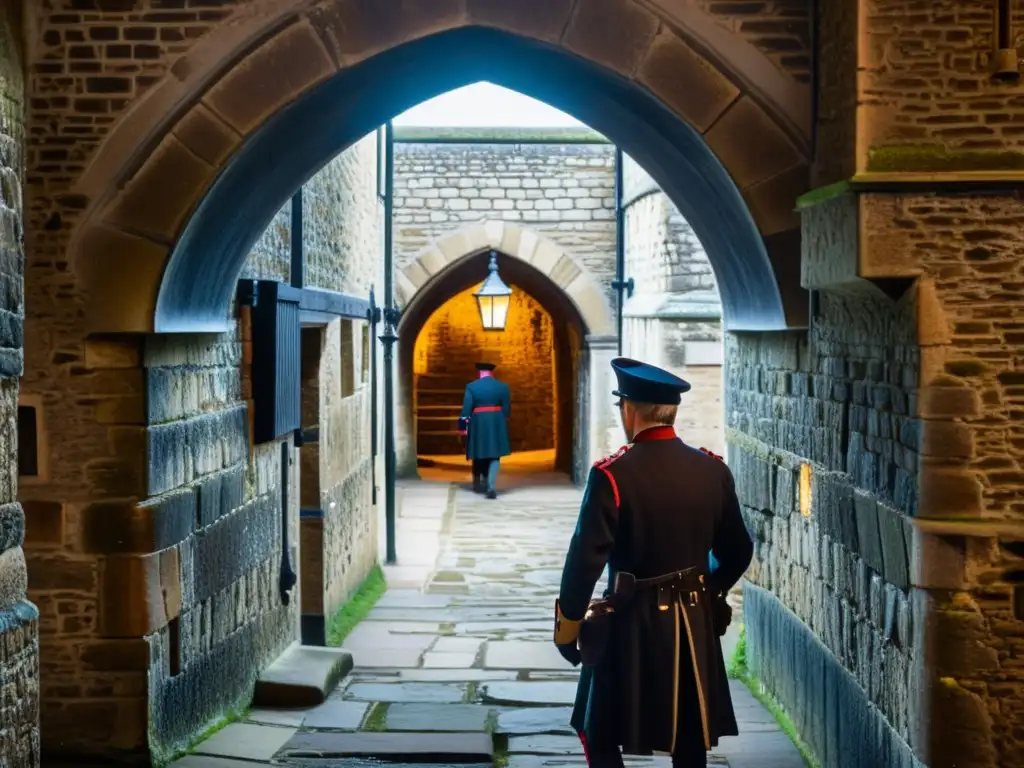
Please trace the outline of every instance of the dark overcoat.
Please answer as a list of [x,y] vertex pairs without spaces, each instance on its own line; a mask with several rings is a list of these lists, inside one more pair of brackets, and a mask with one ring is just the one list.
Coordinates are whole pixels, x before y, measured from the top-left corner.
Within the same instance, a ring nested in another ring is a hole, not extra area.
[[[745,572],[753,555],[753,544],[742,517],[731,472],[723,462],[683,443],[669,426],[647,430],[613,456],[596,463],[590,472],[578,522],[564,565],[559,598],[560,610],[568,620],[582,620],[606,563],[613,580],[617,570],[631,573],[641,580],[691,568],[701,575],[703,589],[678,593],[656,587],[639,588],[625,607],[617,607],[612,617],[607,653],[599,664],[582,670],[571,724],[594,748],[620,746],[625,754],[645,755],[717,745],[719,737],[738,733],[720,646],[711,615],[714,594],[726,593]],[[708,574],[708,554],[712,549],[719,564],[714,574]]]
[[460,420],[468,426],[466,445],[466,457],[473,460],[501,458],[511,453],[507,424],[510,413],[510,391],[508,385],[491,376],[475,380],[466,386]]

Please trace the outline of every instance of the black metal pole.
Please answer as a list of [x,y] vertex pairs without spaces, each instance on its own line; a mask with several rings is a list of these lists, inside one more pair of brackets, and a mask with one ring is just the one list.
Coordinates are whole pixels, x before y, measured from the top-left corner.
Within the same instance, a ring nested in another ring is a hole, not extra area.
[[395,326],[398,319],[397,309],[394,305],[393,284],[393,155],[394,146],[392,125],[389,120],[386,126],[385,147],[384,252],[384,297],[383,308],[384,332],[379,339],[383,342],[384,410],[384,438],[385,484],[386,564],[392,565],[396,563],[396,507],[395,503],[396,469],[394,409],[394,371],[393,367],[394,347],[397,337]]
[[615,255],[616,261],[616,278],[613,286],[617,292],[617,351],[621,357],[623,349],[623,325],[624,291],[626,286],[624,281],[625,261],[624,225],[623,198],[623,154],[621,149],[616,145],[615,154],[615,205],[616,249]]
[[290,283],[294,288],[304,288],[304,261],[303,238],[303,194],[301,186],[292,197],[291,208],[291,238],[290,261]]
[[[371,463],[372,503],[376,505],[378,492],[377,485],[376,464],[375,460],[378,454],[378,415],[377,406],[378,396],[377,345],[374,340],[370,345],[371,429],[371,455],[373,460]],[[380,318],[380,309],[376,306],[375,293],[375,287],[371,285],[369,297],[370,306],[367,319],[370,326],[370,334],[371,340],[376,338],[376,331]]]

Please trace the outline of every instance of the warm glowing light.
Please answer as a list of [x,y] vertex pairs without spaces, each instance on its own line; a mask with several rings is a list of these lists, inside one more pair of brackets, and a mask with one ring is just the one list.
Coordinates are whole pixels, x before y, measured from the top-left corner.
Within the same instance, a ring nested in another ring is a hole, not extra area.
[[488,277],[474,295],[478,303],[481,320],[484,330],[491,331],[503,331],[506,326],[512,291],[502,280],[498,273],[496,253],[491,251]]
[[810,517],[811,513],[812,495],[812,469],[810,463],[803,463],[800,468],[799,483],[799,507],[801,515],[805,517]]

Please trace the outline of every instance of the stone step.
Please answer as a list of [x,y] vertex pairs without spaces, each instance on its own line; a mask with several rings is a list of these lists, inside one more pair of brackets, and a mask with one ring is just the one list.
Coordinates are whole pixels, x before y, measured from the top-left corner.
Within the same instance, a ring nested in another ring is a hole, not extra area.
[[299,732],[285,745],[277,757],[298,758],[368,758],[395,763],[481,764],[493,762],[493,738],[486,733],[365,732],[353,733],[327,732]]
[[420,389],[416,395],[416,404],[418,408],[431,405],[450,405],[456,403],[461,407],[464,394],[464,390],[446,389],[432,389],[426,390]]
[[420,374],[416,376],[416,384],[419,389],[462,389],[476,377],[476,371],[469,371],[466,375],[450,374]]
[[354,666],[351,653],[343,649],[297,645],[290,647],[259,676],[254,691],[253,706],[278,708],[293,707],[308,707],[320,705]]

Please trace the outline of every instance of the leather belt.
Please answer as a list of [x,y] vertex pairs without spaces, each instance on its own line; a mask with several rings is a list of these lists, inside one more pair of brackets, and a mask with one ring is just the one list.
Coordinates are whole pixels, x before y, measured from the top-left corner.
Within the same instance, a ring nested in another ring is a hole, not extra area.
[[[700,596],[706,592],[705,574],[699,567],[692,567],[654,577],[636,580],[631,574],[616,574],[616,592],[620,591],[632,593],[639,589],[656,588],[658,609],[663,612],[669,610],[677,597],[685,597],[693,607],[697,604]],[[618,583],[620,576],[624,577],[621,587]]]

